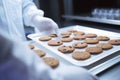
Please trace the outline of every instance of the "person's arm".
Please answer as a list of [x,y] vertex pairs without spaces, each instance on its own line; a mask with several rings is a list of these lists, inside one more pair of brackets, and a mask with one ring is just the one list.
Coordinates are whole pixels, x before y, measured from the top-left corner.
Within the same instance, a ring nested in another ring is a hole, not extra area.
[[44,31],[49,30],[58,29],[58,25],[51,19],[46,17],[43,17],[44,13],[42,10],[38,9],[37,8],[33,2],[31,1],[33,0],[22,0],[22,4],[23,8],[22,6],[23,13],[23,17],[24,23],[26,26],[30,26],[38,28],[39,31]]
[[30,26],[34,25],[32,24],[32,20],[34,16],[38,15],[42,17],[44,16],[44,11],[41,10],[37,8],[35,4],[34,4],[32,0],[22,0],[22,6],[23,18],[25,25]]

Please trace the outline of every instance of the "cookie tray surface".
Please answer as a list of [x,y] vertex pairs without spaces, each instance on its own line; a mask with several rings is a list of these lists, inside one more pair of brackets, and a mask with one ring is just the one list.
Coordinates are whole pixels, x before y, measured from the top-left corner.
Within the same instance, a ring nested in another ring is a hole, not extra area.
[[[31,34],[27,36],[29,38],[36,42],[41,46],[52,52],[52,53],[57,55],[71,63],[77,66],[88,66],[104,58],[113,54],[114,54],[120,50],[120,45],[114,46],[113,47],[113,48],[109,50],[105,50],[101,53],[96,55],[90,55],[92,56],[88,59],[84,60],[79,60],[79,61],[72,58],[72,53],[66,54],[64,54],[58,51],[58,47],[60,46],[49,46],[47,42],[48,41],[39,41],[39,39],[41,36],[45,36],[45,34],[41,33],[37,33],[35,34]],[[75,30],[82,31],[86,33],[94,33],[98,35],[99,36],[106,36],[110,38],[111,39],[120,39],[120,34],[118,33],[106,31],[92,28],[87,27],[83,26],[76,25],[74,26],[70,26],[63,28],[60,29],[60,32],[63,32],[69,30]],[[73,40],[72,42],[67,42],[62,44],[65,45],[70,45],[74,43],[74,42],[78,42],[78,40]],[[75,51],[83,51],[86,49],[75,49]],[[91,45],[87,45],[90,46],[94,46],[97,44],[89,44]],[[98,42],[100,43],[102,42],[103,44],[104,42],[105,41],[101,41],[101,42]],[[82,40],[79,40],[80,43]]]

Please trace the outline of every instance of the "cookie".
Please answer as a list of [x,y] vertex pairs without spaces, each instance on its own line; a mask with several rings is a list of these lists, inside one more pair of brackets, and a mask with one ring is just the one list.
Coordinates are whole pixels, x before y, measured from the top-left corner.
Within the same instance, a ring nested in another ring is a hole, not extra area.
[[110,40],[109,43],[113,45],[120,45],[120,39],[113,39],[115,40]]
[[51,38],[57,37],[57,34],[50,34],[49,37],[53,37]]
[[69,42],[73,41],[73,39],[69,37],[67,38],[61,38],[61,41],[64,42]]
[[74,32],[75,37],[77,35],[84,35],[85,33],[81,31],[76,31],[78,32]]
[[76,49],[72,46],[63,46],[65,45],[58,47],[58,50],[63,53],[70,53],[74,51]]
[[43,36],[38,39],[41,41],[48,41],[52,39],[51,37],[47,36]]
[[73,44],[73,47],[76,48],[84,48],[88,46],[87,43],[81,42],[77,42]]
[[44,51],[40,50],[33,50],[34,52],[38,54],[38,56],[42,57],[46,55],[46,53]]
[[110,38],[106,36],[100,36],[96,37],[97,40],[102,41],[106,41],[110,40]]
[[56,68],[59,64],[59,60],[55,58],[51,57],[44,57],[43,60],[46,64],[53,68]]
[[71,29],[72,30],[68,30],[68,32],[75,33],[73,32],[77,32],[77,30]]
[[62,38],[66,38],[70,37],[70,35],[62,35]]
[[104,50],[107,50],[112,48],[113,46],[109,43],[100,43],[95,46],[100,47]]
[[87,46],[86,51],[92,54],[98,54],[102,52],[103,51],[101,47],[88,47]]
[[97,37],[97,35],[92,33],[89,33],[85,35],[87,39],[88,38],[93,38]]
[[75,40],[82,40],[86,38],[84,35],[77,35],[72,38]]
[[49,46],[58,46],[63,44],[64,43],[60,40],[50,40],[48,43]]
[[30,44],[28,45],[30,49],[34,49],[35,48],[34,45]]
[[97,39],[85,39],[84,42],[88,44],[95,44],[99,42]]
[[88,52],[79,51],[75,51],[72,55],[73,58],[77,60],[86,60],[86,59],[90,58],[91,54]]
[[61,32],[61,35],[71,35],[71,32]]

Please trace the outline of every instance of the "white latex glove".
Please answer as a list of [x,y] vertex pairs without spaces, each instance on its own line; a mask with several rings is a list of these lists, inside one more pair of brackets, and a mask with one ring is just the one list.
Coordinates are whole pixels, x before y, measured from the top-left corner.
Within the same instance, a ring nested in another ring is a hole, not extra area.
[[64,80],[97,80],[99,79],[95,76],[94,76],[86,70],[84,68],[72,66],[64,66],[58,69],[56,69],[56,72],[60,74],[62,77],[63,75]]
[[46,17],[41,17],[43,16],[36,15],[33,19],[32,21],[34,26],[37,27],[40,32],[45,31],[55,30],[58,29],[58,25],[51,19]]

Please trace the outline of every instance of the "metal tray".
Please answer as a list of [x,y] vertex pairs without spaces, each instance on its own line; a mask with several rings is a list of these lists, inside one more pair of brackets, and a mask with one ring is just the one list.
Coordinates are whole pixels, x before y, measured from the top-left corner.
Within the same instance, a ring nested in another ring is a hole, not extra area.
[[[72,56],[71,54],[73,53],[68,54],[64,54],[58,51],[58,46],[48,46],[47,42],[43,42],[38,40],[41,36],[45,36],[44,35],[43,33],[39,33],[37,34],[32,34],[28,35],[28,39],[29,38],[36,42],[40,45],[49,50],[53,52],[53,54],[55,54],[59,56],[73,64],[77,66],[88,66],[96,62],[97,61],[98,61],[104,58],[113,54],[114,54],[120,50],[120,45],[118,46],[113,46],[113,48],[109,50],[105,50],[101,53],[96,55],[91,55],[91,57],[89,59],[85,60],[79,60],[79,61],[74,59],[70,56]],[[107,36],[111,38],[109,39],[120,39],[120,34],[118,33],[111,32],[97,29],[87,27],[83,26],[76,25],[74,26],[70,26],[63,28],[60,29],[60,32],[62,32],[73,29],[80,31],[82,31],[86,33],[94,33],[101,36]],[[78,40],[74,40],[71,42],[63,43],[63,45],[70,45],[75,42],[78,42]],[[75,49],[75,51],[78,50],[83,51],[86,49]],[[90,46],[96,46],[92,44],[93,45],[87,45]],[[101,41],[99,43],[103,42],[105,41]]]

